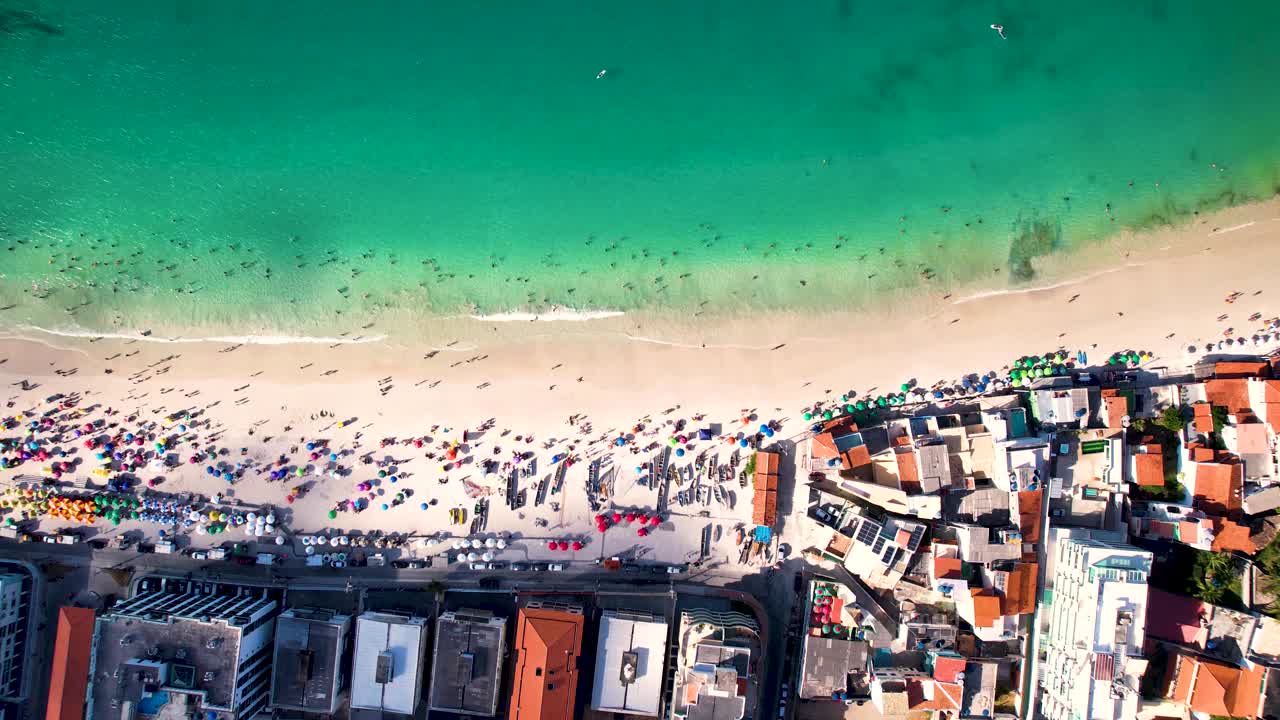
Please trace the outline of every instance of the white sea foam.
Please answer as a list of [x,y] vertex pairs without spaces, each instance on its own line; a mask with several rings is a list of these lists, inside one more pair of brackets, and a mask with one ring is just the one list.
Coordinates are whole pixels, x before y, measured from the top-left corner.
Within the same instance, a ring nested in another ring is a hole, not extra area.
[[1063,288],[1082,283],[1097,277],[1120,271],[1132,267],[1138,267],[1142,263],[1128,263],[1123,265],[1102,270],[1097,272],[1047,285],[1022,288],[998,289],[983,291],[952,300],[952,306],[995,297],[1029,294]]
[[543,313],[517,312],[498,313],[485,315],[470,315],[470,319],[486,322],[530,322],[534,321],[545,322],[579,322],[620,317],[626,314],[621,311],[602,310],[596,311],[578,311],[566,309],[559,309]]
[[23,339],[23,331],[58,337],[85,339],[114,339],[161,343],[202,343],[258,345],[321,344],[347,344],[351,345],[375,343],[384,340],[386,336],[331,337],[259,335],[193,337],[163,337],[138,333],[107,333],[84,330],[58,330],[26,325],[20,325],[16,327],[17,333],[7,337]]

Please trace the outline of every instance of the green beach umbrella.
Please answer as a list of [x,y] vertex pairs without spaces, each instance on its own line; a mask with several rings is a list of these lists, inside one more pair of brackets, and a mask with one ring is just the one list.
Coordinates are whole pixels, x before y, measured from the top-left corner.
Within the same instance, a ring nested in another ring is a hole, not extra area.
[[329,519],[334,520],[337,516],[337,512],[334,510],[330,510],[327,514]]
[[906,393],[910,388],[911,387],[909,383],[902,383],[900,387],[901,392]]
[[886,399],[882,395],[875,400],[877,407],[885,407],[887,403]]
[[804,412],[802,416],[805,421],[810,421],[812,418],[812,413],[807,411],[805,412]]
[[833,413],[829,410],[825,411],[824,411],[822,416],[824,420],[828,420],[832,419],[833,415]]
[[855,404],[855,408],[860,411],[865,410],[867,406],[865,401],[860,400]]

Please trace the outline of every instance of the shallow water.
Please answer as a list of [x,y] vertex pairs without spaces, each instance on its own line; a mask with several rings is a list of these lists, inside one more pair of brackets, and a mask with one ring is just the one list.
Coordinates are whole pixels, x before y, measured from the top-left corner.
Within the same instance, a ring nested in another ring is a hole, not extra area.
[[[1033,280],[1035,254],[1065,251],[1113,231],[1178,221],[1193,212],[1275,194],[1280,183],[1280,85],[1274,78],[1273,48],[1280,46],[1280,9],[1275,2],[935,3],[926,10],[842,2],[783,4],[759,2],[518,3],[138,2],[0,0],[0,235],[4,244],[1,321],[94,331],[166,324],[218,332],[313,333],[358,327],[388,308],[428,315],[487,315],[569,308],[585,311],[668,310],[702,314],[855,305],[902,287],[986,279],[994,288]],[[1006,25],[1007,42],[987,27],[993,21]]]

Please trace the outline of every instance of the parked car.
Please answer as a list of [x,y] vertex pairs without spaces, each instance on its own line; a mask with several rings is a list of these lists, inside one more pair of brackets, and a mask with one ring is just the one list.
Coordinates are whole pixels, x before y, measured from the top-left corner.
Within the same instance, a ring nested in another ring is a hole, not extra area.
[[666,570],[667,574],[679,574],[685,572],[687,568],[683,565],[670,565],[672,566],[667,566]]
[[529,567],[530,570],[536,572],[543,572],[549,569],[547,563],[532,563]]
[[194,560],[198,560],[202,561],[208,559],[208,552],[204,550],[192,550],[189,554],[190,558]]
[[88,542],[89,546],[93,549],[97,550],[101,550],[106,548],[108,544],[107,541],[100,539],[93,539]]
[[407,560],[395,560],[391,562],[391,567],[399,569],[406,569],[410,567],[410,562]]
[[502,570],[506,568],[506,563],[500,562],[491,562],[486,566],[490,570]]
[[513,571],[522,572],[528,571],[532,568],[527,564],[521,563],[512,563],[511,568],[509,568]]
[[547,566],[547,570],[552,571],[562,571],[565,569],[565,565],[560,563],[552,563]]
[[470,564],[470,569],[475,570],[484,570],[488,569],[488,564],[483,562],[475,562]]

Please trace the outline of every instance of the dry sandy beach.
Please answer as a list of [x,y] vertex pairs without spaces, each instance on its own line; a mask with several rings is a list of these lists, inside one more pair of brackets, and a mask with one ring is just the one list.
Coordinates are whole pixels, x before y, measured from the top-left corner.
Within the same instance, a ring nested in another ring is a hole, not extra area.
[[[392,342],[263,344],[58,336],[31,329],[9,331],[0,342],[0,371],[7,416],[36,409],[53,393],[85,393],[81,407],[100,405],[154,419],[182,409],[204,409],[219,444],[266,462],[306,441],[325,437],[335,446],[395,457],[414,496],[398,508],[324,517],[371,470],[357,464],[352,478],[309,477],[315,488],[292,507],[292,529],[306,533],[326,526],[432,532],[448,529],[447,507],[469,506],[459,479],[482,480],[475,465],[447,473],[449,484],[439,484],[440,465],[412,445],[378,450],[381,438],[431,438],[430,448],[491,423],[492,429],[468,437],[472,458],[506,460],[515,449],[539,452],[539,478],[551,471],[550,454],[573,450],[581,459],[616,453],[619,493],[630,486],[641,455],[610,447],[611,439],[643,422],[639,445],[665,441],[672,431],[664,423],[684,418],[693,428],[717,423],[726,434],[773,420],[784,437],[803,432],[802,408],[853,390],[860,396],[893,391],[912,378],[925,386],[966,373],[998,370],[1019,355],[1056,349],[1085,350],[1099,364],[1113,351],[1144,348],[1157,356],[1152,365],[1185,363],[1187,346],[1255,332],[1280,309],[1280,199],[1209,215],[1186,226],[1101,243],[1060,267],[1052,257],[1040,265],[1037,288],[996,294],[965,287],[903,300],[879,310],[802,316],[779,314],[711,321],[631,316],[576,322],[482,322],[461,318],[431,329],[419,344]],[[530,505],[516,518],[495,494],[489,531],[510,530],[530,537],[593,536],[595,531],[582,495],[586,462],[569,471],[563,517]],[[689,546],[673,539],[707,524],[677,515],[647,545],[654,559],[681,562]],[[281,504],[285,484],[249,474],[232,489],[243,502]],[[168,474],[160,490],[211,493],[227,489],[192,466]],[[612,531],[602,546],[597,538],[579,554],[582,560],[636,546],[633,533]],[[750,519],[750,496],[743,491],[734,509],[713,518],[728,526]],[[652,505],[653,492],[631,489],[619,504]],[[551,519],[548,530],[532,526],[538,516]],[[431,497],[441,501],[424,512],[418,505]],[[19,472],[38,473],[38,464],[28,463]],[[493,475],[486,485],[503,486]]]

